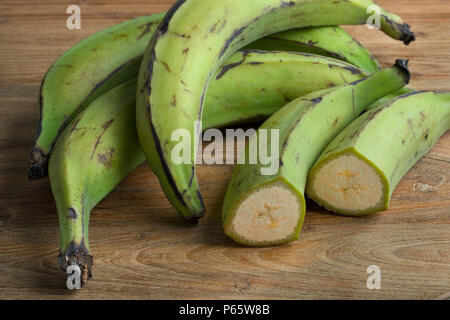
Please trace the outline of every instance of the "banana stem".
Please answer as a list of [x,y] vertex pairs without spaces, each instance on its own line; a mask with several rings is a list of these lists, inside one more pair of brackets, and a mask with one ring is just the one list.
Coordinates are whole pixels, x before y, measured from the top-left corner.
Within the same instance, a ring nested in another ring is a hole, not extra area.
[[[81,272],[81,278],[80,280],[81,286],[84,286],[92,276],[93,256],[89,252],[85,245],[84,238],[80,244],[76,244],[73,240],[65,252],[58,255],[58,263],[59,267],[65,271],[67,271],[68,267],[72,265],[78,266]],[[70,276],[68,273],[68,277]]]

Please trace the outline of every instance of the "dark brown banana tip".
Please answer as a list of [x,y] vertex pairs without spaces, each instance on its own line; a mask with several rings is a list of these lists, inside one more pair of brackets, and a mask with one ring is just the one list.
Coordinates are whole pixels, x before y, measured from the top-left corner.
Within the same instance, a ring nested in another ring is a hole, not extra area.
[[43,178],[48,176],[47,156],[42,153],[43,152],[37,149],[33,149],[31,153],[30,162],[30,164],[28,168],[28,178],[31,180],[35,180]]
[[65,253],[60,253],[57,258],[58,264],[62,270],[66,271],[69,266],[73,265],[77,265],[81,272],[81,277],[80,282],[81,286],[84,286],[92,276],[93,257],[88,251],[84,245],[84,239],[81,245],[77,245],[72,241]]
[[397,59],[395,62],[394,66],[398,67],[405,75],[406,79],[406,83],[407,85],[410,81],[411,75],[410,71],[408,67],[409,60],[403,59]]
[[400,26],[400,29],[403,34],[403,36],[400,40],[406,45],[408,45],[416,39],[414,33],[410,30],[410,26],[407,24],[405,23]]
[[39,164],[33,164],[29,166],[28,171],[28,176],[29,180],[36,180],[41,179],[48,176],[48,169],[45,167]]

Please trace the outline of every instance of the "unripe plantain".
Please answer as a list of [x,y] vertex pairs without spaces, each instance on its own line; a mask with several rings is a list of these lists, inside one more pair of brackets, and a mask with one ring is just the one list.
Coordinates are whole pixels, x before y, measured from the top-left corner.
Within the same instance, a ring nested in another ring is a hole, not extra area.
[[49,161],[49,177],[58,212],[60,231],[60,253],[58,260],[60,267],[65,269],[70,265],[76,264],[80,268],[82,275],[82,284],[86,283],[91,275],[92,258],[89,246],[89,219],[92,208],[117,185],[129,171],[135,168],[142,160],[139,143],[136,139],[136,132],[134,127],[130,125],[135,119],[135,115],[132,111],[135,106],[135,101],[130,94],[135,87],[135,82],[130,82],[122,85],[106,93],[94,101],[86,110],[79,114],[58,139]]
[[37,179],[47,175],[47,163],[50,152],[57,138],[68,125],[76,114],[82,111],[95,99],[115,86],[135,78],[138,71],[143,51],[151,36],[161,21],[165,13],[161,13],[124,22],[101,31],[85,39],[67,51],[53,63],[47,72],[42,82],[40,92],[40,118],[38,130],[32,150],[28,174],[30,179]]
[[358,67],[364,72],[373,73],[381,69],[378,62],[365,47],[364,47],[346,31],[339,27],[327,27],[315,27],[291,30],[267,36],[256,41],[247,46],[247,48],[268,50],[278,50],[318,54],[338,59],[354,65]]
[[[225,233],[238,243],[253,246],[266,246],[286,243],[298,239],[305,212],[304,190],[308,171],[327,144],[347,125],[378,99],[403,87],[409,80],[409,73],[404,60],[398,60],[393,68],[382,70],[366,78],[339,87],[312,93],[291,102],[270,117],[250,140],[240,160],[234,171],[225,196],[222,217]],[[270,150],[280,157],[271,163],[279,166],[275,173],[266,173],[267,165],[261,163],[249,164],[250,155],[255,153],[251,146],[259,145],[258,154],[266,153],[261,149]],[[272,132],[279,136],[271,137]]]
[[[140,17],[111,27],[90,36],[67,51],[52,64],[43,80],[41,87],[40,108],[40,122],[36,139],[32,148],[29,171],[29,177],[35,179],[47,176],[47,160],[56,139],[70,122],[73,117],[84,109],[97,97],[119,84],[137,78],[142,56],[147,45],[156,28],[162,20],[164,13]],[[331,57],[350,62],[365,71],[370,72],[378,63],[365,48],[360,45],[345,31],[338,27],[324,27],[317,29],[313,28],[292,30],[274,35],[258,44],[258,49],[284,50],[322,54]]]
[[[135,130],[135,101],[136,81],[131,81],[117,87],[98,98],[84,111],[77,115],[71,124],[58,139],[50,159],[49,169],[51,186],[57,205],[60,227],[60,247],[59,264],[63,269],[72,264],[77,264],[83,273],[83,285],[90,277],[93,260],[89,248],[88,233],[89,219],[92,208],[112,190],[127,174],[145,160]],[[244,51],[234,54],[218,73],[212,83],[206,102],[203,124],[205,128],[216,127],[266,118],[285,104],[285,100],[317,90],[362,78],[365,74],[346,63],[319,56],[281,52]],[[234,61],[242,61],[238,65]]]
[[[174,207],[187,219],[194,219],[202,217],[205,211],[203,200],[200,192],[194,164],[198,141],[199,131],[193,124],[201,119],[206,92],[210,81],[216,70],[232,53],[259,38],[288,29],[315,26],[347,24],[365,24],[369,18],[368,7],[375,4],[369,0],[294,0],[290,1],[270,0],[249,1],[233,0],[214,1],[192,0],[178,0],[168,12],[148,46],[142,62],[138,80],[137,97],[137,126],[140,139],[148,163],[158,177],[163,190]],[[380,9],[381,13],[381,29],[390,36],[408,43],[414,39],[407,25],[397,16]],[[191,136],[189,160],[181,164],[171,158],[172,153],[179,143],[171,140],[174,130],[187,130]]]
[[345,215],[364,215],[388,209],[392,193],[402,178],[417,161],[432,148],[442,134],[450,129],[450,92],[411,92],[366,112],[347,127],[329,144],[315,164],[309,174],[307,190],[307,195],[321,205],[334,212]]

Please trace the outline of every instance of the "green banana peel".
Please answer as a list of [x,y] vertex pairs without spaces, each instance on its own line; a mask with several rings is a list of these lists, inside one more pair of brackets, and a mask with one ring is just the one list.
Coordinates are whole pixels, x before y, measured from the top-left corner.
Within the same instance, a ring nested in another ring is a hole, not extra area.
[[369,110],[344,129],[327,147],[314,165],[308,176],[307,195],[321,205],[338,214],[359,216],[387,210],[389,206],[391,195],[402,178],[422,156],[426,154],[444,133],[450,129],[450,92],[419,91],[405,94]]
[[344,61],[354,65],[368,73],[373,73],[381,69],[380,65],[368,50],[364,47],[346,31],[339,27],[327,27],[315,27],[290,30],[275,34],[259,39],[247,46],[246,48],[268,50],[276,50],[300,52],[318,54],[330,57]]

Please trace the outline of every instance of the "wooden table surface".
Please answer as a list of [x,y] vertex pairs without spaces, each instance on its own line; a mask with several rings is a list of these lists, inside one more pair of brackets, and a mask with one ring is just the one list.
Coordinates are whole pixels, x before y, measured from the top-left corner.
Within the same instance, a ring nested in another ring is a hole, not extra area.
[[[429,299],[450,297],[450,132],[443,136],[431,152],[410,171],[395,191],[389,211],[364,218],[339,217],[328,213],[310,201],[300,240],[285,246],[266,248],[248,248],[237,245],[224,235],[220,220],[222,200],[232,171],[231,166],[201,166],[197,172],[208,210],[207,216],[196,225],[185,223],[167,202],[155,177],[145,165],[138,168],[93,210],[90,234],[92,251],[95,261],[92,280],[82,291],[74,292],[65,289],[65,274],[57,268],[58,234],[57,216],[48,180],[27,181],[26,170],[29,153],[38,122],[38,92],[41,79],[49,66],[59,55],[85,37],[113,24],[142,15],[167,10],[174,0],[109,0],[70,2],[59,0],[0,0],[0,298],[73,299],[188,299],[193,298],[288,299]],[[361,26],[348,28],[357,39],[369,48],[384,66],[391,65],[395,58],[409,58],[413,75],[411,88],[450,90],[450,0],[379,0],[381,6],[400,15],[411,25],[418,40],[407,47],[377,31]],[[66,9],[69,4],[80,4],[83,29],[70,31],[66,27]],[[366,268],[377,264],[381,269],[381,290],[368,290]]]

